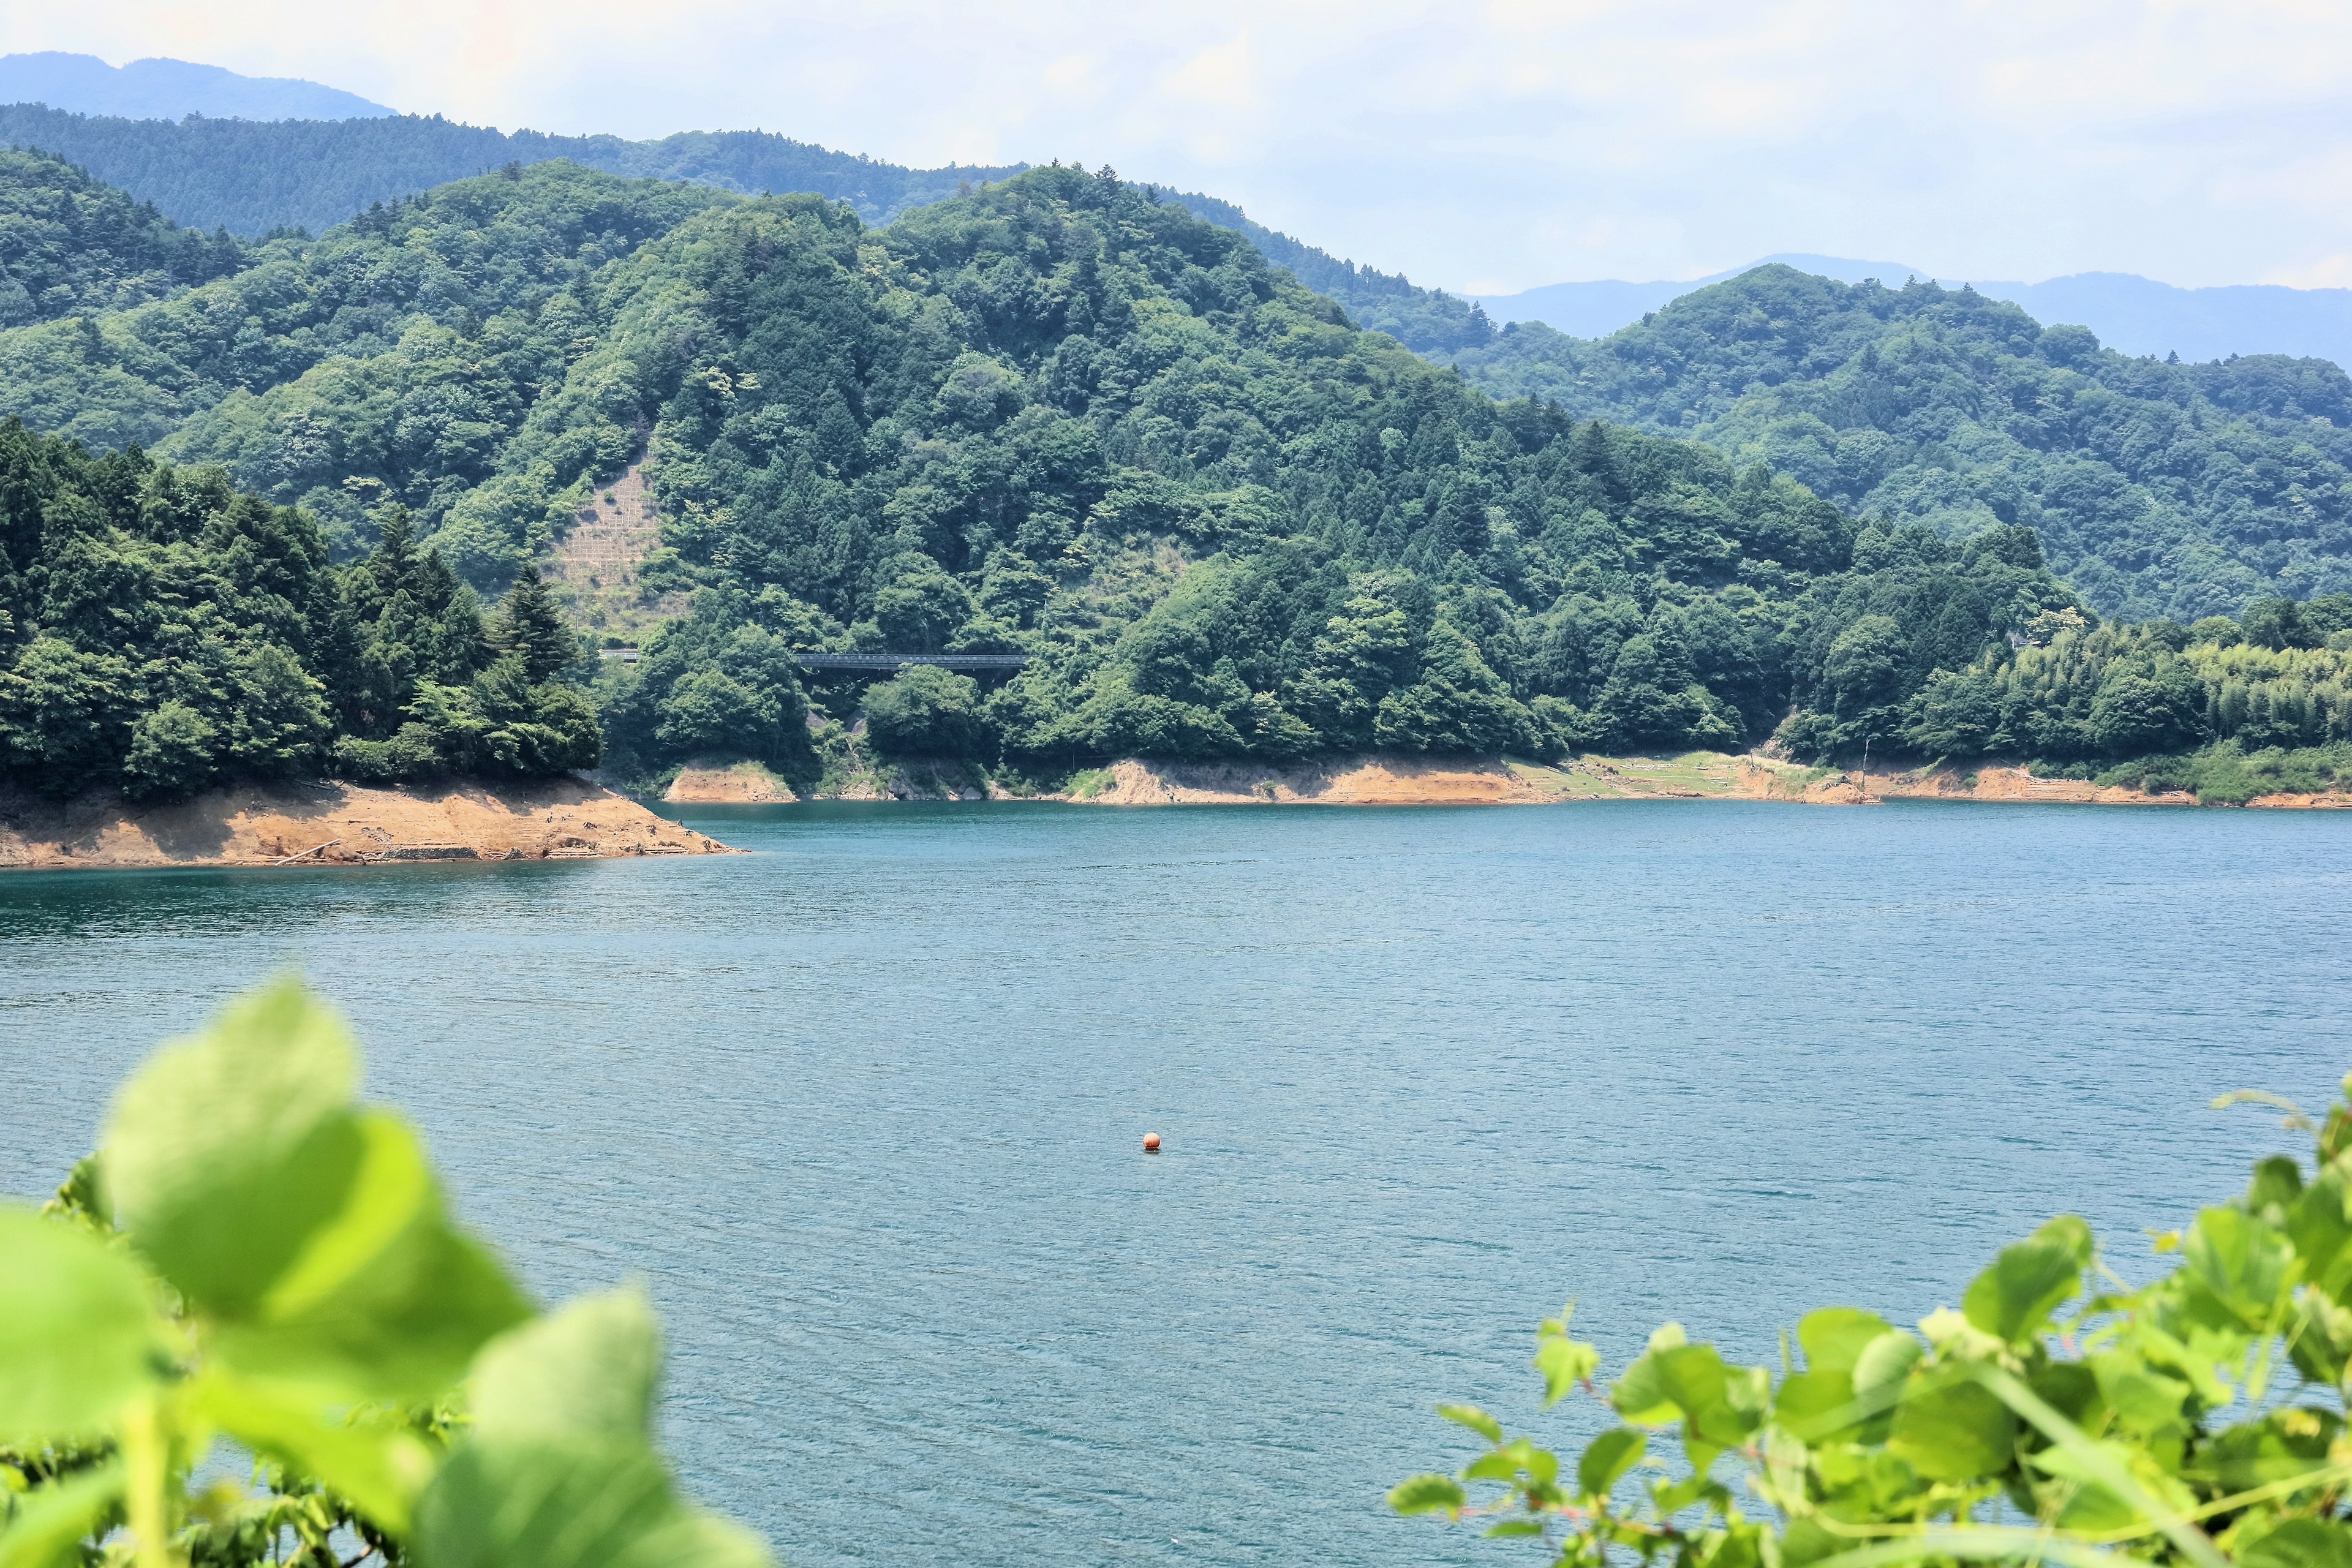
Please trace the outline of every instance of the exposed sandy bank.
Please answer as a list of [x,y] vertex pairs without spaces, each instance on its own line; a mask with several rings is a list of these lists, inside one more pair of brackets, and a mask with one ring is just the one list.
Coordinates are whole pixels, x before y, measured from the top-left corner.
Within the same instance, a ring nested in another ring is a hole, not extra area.
[[1094,793],[1075,794],[1065,798],[1106,805],[1233,804],[1504,804],[1538,799],[1540,795],[1505,762],[1476,759],[1441,760],[1371,756],[1276,769],[1241,763],[1162,763],[1127,760],[1112,764],[1108,784]]
[[[1102,805],[1240,804],[1418,805],[1533,805],[1601,799],[1675,798],[1771,799],[1818,805],[1863,805],[1904,798],[2135,805],[2197,805],[2195,795],[2179,792],[2155,794],[2077,781],[2038,778],[2013,765],[1820,772],[1759,755],[1696,752],[1671,758],[1589,756],[1552,765],[1472,758],[1445,760],[1369,756],[1281,769],[1240,763],[1165,763],[1129,760],[1113,764],[1100,787],[1059,797]],[[2306,809],[2352,808],[2352,795],[2259,796],[2252,806]]]
[[732,763],[696,763],[683,767],[662,798],[667,804],[792,804],[799,799],[790,786],[758,762],[748,761]]
[[510,785],[462,784],[400,791],[333,783],[244,786],[211,792],[177,805],[139,808],[107,792],[57,804],[21,795],[0,795],[0,868],[35,868],[234,865],[352,865],[430,859],[509,859],[733,853],[713,839],[657,816],[640,804],[573,778]]

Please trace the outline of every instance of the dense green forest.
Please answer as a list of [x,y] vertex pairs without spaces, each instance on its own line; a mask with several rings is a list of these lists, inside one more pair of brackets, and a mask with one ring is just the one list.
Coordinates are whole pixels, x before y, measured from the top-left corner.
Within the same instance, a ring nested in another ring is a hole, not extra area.
[[1402,275],[1391,275],[1340,258],[1250,220],[1240,207],[1212,196],[1180,192],[1170,197],[1200,217],[1244,235],[1271,264],[1285,268],[1305,287],[1340,301],[1358,326],[1391,334],[1414,351],[1437,357],[1487,345],[1497,333],[1480,305],[1444,292],[1415,286]]
[[336,771],[362,779],[549,774],[595,764],[601,749],[594,712],[582,690],[565,682],[579,649],[544,588],[527,573],[492,617],[434,551],[413,548],[404,512],[387,510],[378,549],[347,570],[330,565],[325,537],[310,516],[235,490],[218,468],[187,470],[155,462],[134,449],[95,458],[77,444],[29,434],[14,420],[0,426],[0,778],[54,795],[113,785],[140,799],[179,798],[224,779],[269,779]]
[[246,265],[245,248],[224,231],[213,235],[177,226],[155,210],[59,160],[37,153],[0,148],[0,328],[123,307],[163,297],[184,287],[227,275]]
[[2054,567],[2103,613],[2192,621],[2269,594],[2301,598],[2352,587],[2352,379],[2326,361],[2253,356],[2205,364],[2164,363],[2106,351],[2085,328],[2040,325],[2016,306],[1929,283],[1850,286],[1774,265],[1688,295],[1609,338],[1584,342],[1526,323],[1456,357],[1466,376],[1500,396],[1543,395],[1576,414],[1702,439],[1743,462],[1765,460],[1853,512],[1893,523],[1914,520],[1955,538],[1997,523],[2030,525],[2042,536]]
[[[510,133],[420,116],[261,122],[194,117],[177,122],[72,114],[37,104],[0,105],[0,142],[53,150],[183,222],[255,237],[287,226],[321,231],[373,206],[504,165],[562,158],[607,173],[710,184],[740,194],[805,192],[845,202],[868,224],[886,224],[905,209],[951,195],[962,184],[1003,178],[1022,167],[918,170],[819,148],[764,132],[683,132],[656,141],[632,142],[607,135],[565,137],[524,131]],[[1476,305],[1339,258],[1253,222],[1236,206],[1208,195],[1173,195],[1199,216],[1244,234],[1272,262],[1288,268],[1309,288],[1341,300],[1360,325],[1390,332],[1416,351],[1443,354],[1491,342],[1495,330]]]
[[[828,721],[858,721],[879,752],[960,757],[1043,782],[1117,754],[1282,761],[1370,748],[1432,753],[1730,749],[1775,738],[1800,757],[2026,755],[2098,769],[2228,744],[2248,758],[2347,744],[2347,599],[2230,601],[2244,618],[2116,625],[2046,566],[2036,528],[1990,517],[1967,531],[1851,517],[1772,463],[1586,418],[1550,395],[1498,401],[1311,292],[1241,236],[1106,172],[1043,167],[869,226],[841,203],[612,176],[557,160],[454,183],[328,232],[261,243],[240,271],[144,303],[0,331],[4,410],[106,450],[152,442],[160,458],[92,458],[21,436],[48,473],[139,471],[117,488],[209,488],[205,514],[272,516],[304,563],[298,626],[230,596],[189,595],[299,661],[331,713],[279,757],[238,750],[226,676],[186,696],[164,678],[104,676],[118,694],[87,756],[60,751],[73,725],[16,720],[19,775],[160,788],[314,763],[383,778],[452,769],[546,770],[597,749],[555,637],[537,655],[518,616],[553,626],[553,597],[532,574],[595,487],[642,463],[662,528],[642,579],[692,606],[597,689],[615,776],[651,780],[694,754],[751,755],[810,781]],[[71,617],[44,606],[49,533],[19,545],[10,712],[77,687],[46,649]],[[1028,668],[997,684],[924,668],[874,684],[803,681],[794,656],[810,650],[1025,652]],[[130,556],[204,533],[112,502],[109,549]],[[193,763],[154,784],[132,731],[194,735]],[[372,638],[409,650],[373,689],[343,670]],[[2304,395],[2249,373],[2215,391],[2245,402]],[[76,658],[152,658],[76,632]],[[480,632],[479,596],[505,594],[499,625]]]

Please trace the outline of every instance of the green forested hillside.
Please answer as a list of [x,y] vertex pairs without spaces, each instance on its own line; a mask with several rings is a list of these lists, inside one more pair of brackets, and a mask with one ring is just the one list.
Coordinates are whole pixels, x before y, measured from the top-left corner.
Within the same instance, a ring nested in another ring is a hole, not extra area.
[[[1550,399],[1496,400],[1385,336],[1360,329],[1235,234],[1108,174],[1048,166],[869,227],[847,206],[808,195],[750,198],[550,162],[443,186],[312,239],[281,237],[229,277],[126,310],[0,331],[0,408],[99,446],[150,440],[174,464],[137,483],[244,487],[396,673],[303,744],[357,773],[540,766],[593,747],[532,573],[592,488],[638,465],[660,520],[661,547],[641,567],[693,606],[600,688],[606,749],[622,777],[654,777],[683,757],[729,752],[814,771],[812,723],[860,718],[875,748],[965,757],[1039,779],[1113,755],[1266,760],[1366,749],[1553,755],[1570,750],[1732,747],[1769,738],[1805,756],[2023,752],[2103,764],[2220,742],[2259,749],[2347,738],[2340,671],[2352,601],[2260,606],[2235,621],[2113,629],[2046,568],[2034,529],[1990,520],[1963,538],[1911,520],[1863,524],[1774,467],[1703,445],[1580,418]],[[934,668],[877,683],[804,687],[795,655],[820,650],[1023,651],[1019,676],[991,689]],[[11,546],[24,603],[0,637],[22,704],[80,679],[45,649],[55,571],[47,532]],[[147,687],[118,703],[116,760],[76,774],[20,742],[20,768],[60,776],[127,776],[140,715],[194,700]],[[2286,373],[2222,385],[2263,420],[2323,394]],[[255,766],[219,748],[236,698],[201,715],[218,772]],[[341,657],[284,644],[331,695]],[[126,560],[173,541],[117,521]],[[478,627],[475,595],[504,592],[502,632]]]
[[[565,367],[594,344],[604,317],[587,280],[690,215],[732,199],[706,186],[616,180],[561,163],[442,188],[422,202],[380,209],[313,242],[284,237],[258,247],[246,270],[132,310],[0,332],[0,412],[101,448],[155,444],[174,458],[226,463],[237,480],[279,504],[303,504],[345,553],[363,541],[370,510],[387,499],[409,505],[431,527],[462,503],[508,506],[498,525],[511,542],[494,562],[469,562],[480,579],[501,578],[522,561],[515,547],[544,542],[549,485],[534,483],[514,439],[544,393],[565,384]],[[633,410],[597,451],[559,454],[568,474],[625,456]],[[538,498],[533,519],[509,515],[518,488]],[[481,487],[499,478],[510,482],[485,498]]]
[[233,490],[219,469],[179,470],[131,451],[94,458],[74,443],[30,435],[13,420],[0,425],[0,780],[58,795],[116,785],[137,798],[184,796],[224,778],[273,778],[336,769],[366,779],[450,773],[530,775],[593,765],[600,752],[595,718],[583,694],[563,681],[577,650],[542,589],[528,576],[492,619],[436,554],[412,549],[403,513],[387,511],[381,548],[350,571],[332,569],[321,532],[305,513]]
[[244,248],[226,233],[212,236],[173,225],[154,209],[48,155],[0,148],[0,328],[131,305],[233,272],[246,263]]
[[[254,237],[286,226],[321,231],[373,205],[514,163],[530,163],[558,158],[622,175],[703,183],[740,194],[805,192],[844,201],[870,224],[883,224],[908,208],[952,195],[960,185],[1001,178],[1021,167],[917,170],[835,152],[761,132],[688,132],[636,142],[608,135],[564,137],[526,131],[510,133],[418,116],[259,122],[238,120],[142,121],[68,113],[29,103],[0,105],[0,142],[56,150],[184,222]],[[1341,300],[1360,325],[1390,332],[1420,353],[1450,353],[1491,342],[1495,330],[1476,305],[1344,260],[1252,222],[1240,208],[1212,196],[1186,194],[1173,198],[1213,223],[1242,232],[1269,260],[1290,268],[1307,287]]]
[[1441,357],[1493,342],[1496,331],[1476,302],[1414,285],[1402,275],[1390,275],[1341,258],[1250,220],[1240,207],[1214,197],[1185,192],[1171,197],[1196,216],[1243,235],[1271,263],[1286,268],[1307,288],[1341,301],[1357,325],[1392,335],[1416,352]]
[[1606,339],[1585,342],[1525,324],[1456,359],[1466,376],[1499,395],[1553,398],[1570,412],[1696,437],[1743,461],[1766,460],[1854,512],[1960,536],[1998,522],[2031,526],[2042,535],[2054,567],[2105,613],[2192,620],[2272,593],[2303,597],[2352,587],[2352,380],[2328,362],[2258,356],[2206,364],[2163,363],[2105,351],[2084,328],[2039,325],[2017,307],[1927,283],[1848,286],[1776,265],[1696,292]]

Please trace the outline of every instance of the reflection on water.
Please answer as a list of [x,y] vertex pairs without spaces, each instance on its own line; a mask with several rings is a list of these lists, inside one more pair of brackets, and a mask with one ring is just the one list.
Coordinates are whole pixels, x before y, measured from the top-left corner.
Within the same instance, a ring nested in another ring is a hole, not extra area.
[[1855,811],[1644,801],[1519,811],[1112,810],[986,805],[690,809],[682,815],[751,857],[299,871],[36,874],[0,878],[0,1188],[37,1194],[89,1143],[111,1084],[145,1048],[262,973],[297,963],[354,1014],[370,1048],[371,1086],[425,1125],[464,1208],[550,1297],[644,1273],[674,1335],[667,1436],[698,1493],[758,1524],[793,1563],[1490,1562],[1465,1541],[1380,1513],[1385,1484],[1455,1450],[1427,1406],[1460,1395],[1529,1415],[1529,1328],[1567,1294],[1614,1358],[1667,1315],[1754,1358],[1803,1306],[1843,1298],[1911,1317],[1951,1298],[1989,1248],[2064,1205],[2089,1213],[2129,1268],[2139,1225],[2173,1222],[2276,1135],[2263,1118],[2200,1109],[2219,1089],[2253,1084],[2317,1101],[2352,1059],[2341,1007],[2352,820],[2324,816],[1914,805]]

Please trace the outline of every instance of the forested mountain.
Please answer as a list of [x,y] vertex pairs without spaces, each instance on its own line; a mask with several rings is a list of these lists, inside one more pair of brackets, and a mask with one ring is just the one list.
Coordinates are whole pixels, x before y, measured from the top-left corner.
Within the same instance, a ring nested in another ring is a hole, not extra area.
[[[616,177],[556,161],[455,183],[329,232],[268,242],[243,270],[154,301],[0,332],[0,408],[110,447],[151,438],[178,469],[13,437],[64,479],[29,486],[18,518],[88,518],[73,530],[23,521],[5,547],[19,583],[0,637],[0,702],[19,774],[148,781],[141,724],[215,773],[263,766],[224,740],[240,702],[232,624],[288,651],[339,717],[293,751],[369,777],[545,765],[591,748],[536,563],[598,487],[639,464],[658,506],[662,542],[641,577],[693,606],[601,687],[605,745],[621,777],[651,778],[691,753],[732,752],[812,773],[811,714],[862,719],[876,748],[976,758],[1041,780],[1118,754],[1280,760],[1371,747],[1435,753],[1739,746],[1775,735],[1803,756],[2020,749],[2099,764],[2218,740],[2252,747],[2352,738],[2352,598],[2169,628],[2103,626],[2044,565],[2034,530],[1993,520],[1958,539],[1911,520],[1864,526],[1770,464],[1584,418],[1549,399],[1497,400],[1347,317],[1235,234],[1107,173],[1047,166],[868,227],[844,204]],[[812,650],[1025,651],[1029,666],[992,692],[935,668],[809,695],[794,656]],[[218,518],[269,520],[296,619],[242,586],[257,558]],[[2246,375],[2213,389],[2274,421],[2326,389]],[[192,513],[135,498],[194,487],[210,498]],[[351,649],[380,646],[375,674],[353,685]],[[209,557],[224,585],[173,586]],[[82,732],[110,737],[91,757],[56,750]],[[485,630],[474,594],[507,595]]]
[[71,113],[34,103],[0,104],[0,142],[53,152],[155,206],[179,223],[254,237],[285,226],[320,231],[380,204],[507,165],[560,159],[625,175],[699,182],[740,193],[807,191],[846,202],[868,222],[883,223],[906,207],[952,195],[961,184],[1000,178],[1012,169],[955,166],[922,171],[834,152],[762,132],[687,132],[644,142],[606,135],[573,137],[465,125],[431,115],[268,121],[223,119],[142,120]]
[[1490,346],[1457,356],[1465,375],[1499,395],[1549,397],[1576,414],[1700,438],[1743,462],[1765,460],[1855,512],[1961,538],[1996,523],[2034,527],[2054,567],[2105,613],[2195,619],[2272,593],[2300,598],[2352,585],[2352,380],[2328,362],[2257,355],[2209,364],[2168,363],[2114,353],[2081,327],[2040,325],[2017,306],[1930,284],[1851,286],[1772,266],[1682,298],[1644,321],[1599,342],[1572,339],[1535,325],[1513,325]]
[[246,264],[246,250],[229,236],[178,227],[155,211],[60,161],[42,154],[0,149],[0,328],[126,306],[167,296],[182,288],[232,273]]
[[1240,207],[1214,197],[1181,192],[1171,197],[1203,219],[1244,235],[1270,263],[1286,268],[1306,287],[1342,302],[1357,326],[1391,334],[1418,353],[1443,355],[1491,343],[1496,331],[1477,302],[1413,285],[1406,278],[1356,265],[1250,220]]
[[544,589],[527,574],[493,619],[434,552],[412,549],[404,513],[386,511],[380,549],[349,571],[331,568],[321,532],[304,513],[235,491],[218,469],[180,470],[130,451],[94,458],[74,443],[30,435],[13,420],[0,425],[0,778],[53,795],[117,785],[135,798],[182,797],[221,779],[312,775],[331,767],[362,778],[552,773],[595,763],[601,747],[593,708],[564,679],[578,653]]
[[[2352,289],[2247,285],[2182,288],[2127,273],[2085,272],[2030,282],[1971,279],[1977,292],[2018,304],[2041,321],[2088,325],[2107,345],[2128,354],[2208,361],[2263,353],[2320,358],[2352,365]],[[1604,337],[1676,299],[1764,265],[1784,262],[1800,271],[1857,284],[1873,278],[1887,285],[1939,276],[1913,264],[1782,253],[1744,267],[1691,280],[1640,282],[1612,280],[1554,284],[1504,296],[1481,296],[1477,300],[1496,322],[1538,321],[1574,337]]]
[[[624,175],[699,182],[740,194],[806,192],[845,201],[869,224],[886,224],[900,211],[951,195],[962,184],[1001,178],[1021,167],[916,170],[818,148],[764,132],[686,132],[652,142],[499,132],[415,116],[274,123],[95,118],[20,102],[0,105],[0,140],[58,152],[184,222],[256,237],[284,226],[320,231],[378,204],[516,162],[528,163],[559,158]],[[1339,258],[1251,221],[1239,207],[1210,196],[1186,193],[1172,197],[1213,223],[1244,233],[1272,262],[1289,268],[1307,287],[1341,300],[1360,325],[1391,333],[1416,351],[1441,354],[1489,342],[1495,329],[1475,304]]]

